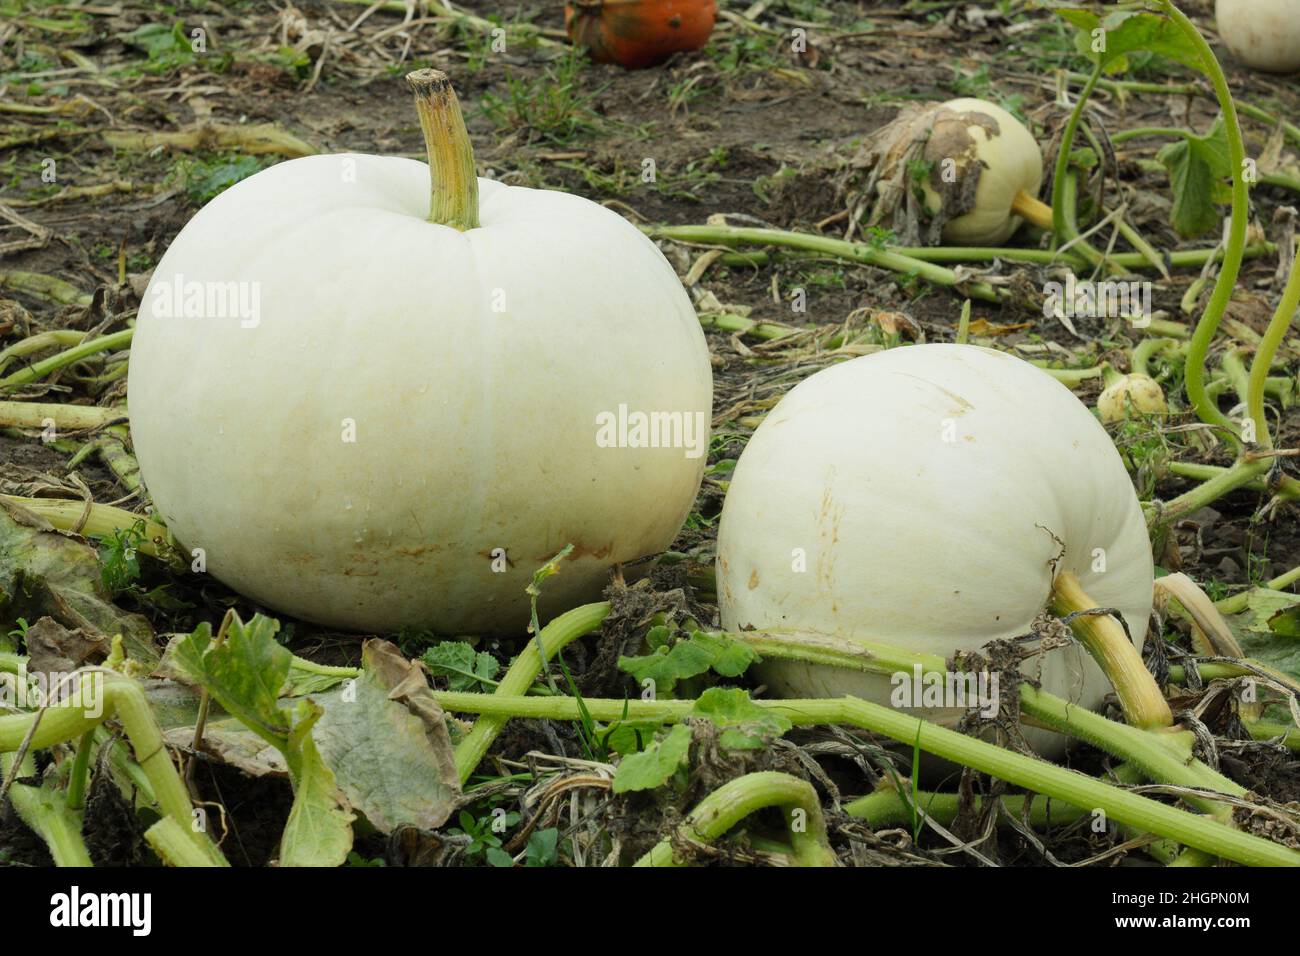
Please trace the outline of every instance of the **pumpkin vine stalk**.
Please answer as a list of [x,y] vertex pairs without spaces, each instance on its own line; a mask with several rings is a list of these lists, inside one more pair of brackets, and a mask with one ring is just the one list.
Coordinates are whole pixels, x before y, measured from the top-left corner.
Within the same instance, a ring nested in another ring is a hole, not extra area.
[[1200,419],[1209,424],[1228,426],[1232,424],[1208,396],[1205,385],[1206,357],[1230,299],[1241,268],[1246,240],[1249,199],[1248,186],[1244,177],[1245,149],[1239,118],[1225,75],[1212,49],[1189,18],[1170,0],[1160,0],[1160,5],[1200,55],[1203,72],[1210,78],[1224,118],[1230,162],[1233,173],[1231,222],[1222,265],[1209,301],[1192,337],[1186,365],[1185,382],[1188,398]]

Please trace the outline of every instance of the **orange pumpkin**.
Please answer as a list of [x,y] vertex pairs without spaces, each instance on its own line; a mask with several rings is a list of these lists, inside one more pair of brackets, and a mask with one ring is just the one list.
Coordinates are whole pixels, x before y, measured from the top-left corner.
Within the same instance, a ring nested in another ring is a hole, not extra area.
[[662,63],[674,53],[698,49],[707,42],[716,20],[715,0],[571,0],[566,5],[565,18],[568,34],[574,43],[588,48],[593,60],[604,63],[616,63],[628,69],[639,69]]

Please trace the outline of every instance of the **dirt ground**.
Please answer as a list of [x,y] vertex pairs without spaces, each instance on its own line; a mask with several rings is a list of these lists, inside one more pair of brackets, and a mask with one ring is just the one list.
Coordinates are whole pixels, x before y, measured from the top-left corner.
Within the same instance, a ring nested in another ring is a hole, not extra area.
[[[425,156],[404,73],[428,65],[448,72],[460,96],[482,173],[512,184],[571,191],[603,203],[642,225],[700,224],[720,214],[731,222],[842,237],[860,170],[853,165],[864,139],[911,102],[979,95],[1017,112],[1036,132],[1050,163],[1067,112],[1064,71],[1084,68],[1063,23],[1022,3],[881,3],[799,0],[720,4],[725,13],[708,48],[640,72],[589,63],[567,48],[559,2],[457,3],[454,10],[505,26],[506,49],[493,49],[490,28],[439,9],[335,0],[176,3],[172,14],[137,0],[79,4],[0,0],[0,200],[14,215],[0,225],[0,346],[51,329],[115,331],[130,319],[154,266],[185,223],[220,189],[298,150]],[[963,296],[953,290],[836,258],[772,255],[766,263],[713,262],[690,287],[700,306],[805,330],[783,341],[708,329],[715,374],[713,465],[689,522],[658,571],[661,587],[684,586],[710,615],[713,536],[728,470],[761,417],[787,389],[823,366],[904,337],[930,342],[953,341]],[[1262,493],[1240,492],[1181,523],[1160,564],[1188,571],[1217,598],[1300,565],[1300,537],[1291,511],[1261,520]],[[989,343],[1036,359],[1054,353],[1078,368],[1109,360],[1123,367],[1132,338],[1120,321],[1079,320],[1073,331],[1032,304],[976,304],[971,315]],[[29,431],[0,431],[0,493],[25,494],[54,489],[143,512],[148,506],[93,455],[68,471],[71,448],[42,445]],[[1167,175],[1143,165],[1164,141],[1139,139],[1116,146],[1106,205],[1127,204],[1130,220],[1158,250],[1204,248],[1215,239],[1182,240],[1170,226]],[[148,566],[121,605],[146,614],[159,632],[183,631],[250,603],[222,587]],[[1218,110],[1200,83],[1200,92],[1097,93],[1093,117],[1098,130],[1180,126],[1208,129]],[[1144,497],[1171,498],[1189,486],[1162,466],[1169,458],[1228,466],[1230,452],[1167,440],[1193,416],[1176,407],[1163,438],[1153,424],[1116,426],[1116,443],[1142,457],[1135,478]],[[266,863],[277,835],[264,818],[266,787],[215,769],[202,787],[243,825],[241,863]],[[19,388],[5,398],[108,405],[125,400],[125,384],[111,356]],[[848,860],[899,865],[971,862],[952,855],[836,817],[832,834]],[[1275,255],[1248,259],[1229,316],[1229,337],[1263,332],[1279,285]],[[1300,120],[1300,83],[1243,70],[1223,55],[1234,93],[1280,116]],[[1227,771],[1285,801],[1300,791],[1296,767],[1241,747]],[[493,751],[513,759],[533,751],[578,756],[570,727],[516,722]],[[327,663],[356,663],[360,638],[286,621],[287,641],[296,653]],[[852,750],[871,742],[811,731],[792,739],[841,748],[823,763],[849,794],[864,791]],[[1200,270],[1182,269],[1154,282],[1155,308],[1176,321],[1195,321],[1180,305]],[[633,802],[615,813],[630,846],[644,845],[668,817]],[[1196,82],[1175,63],[1138,55],[1126,78],[1165,86]],[[268,124],[292,138],[265,152],[222,143],[222,130]],[[1094,834],[1069,830],[1050,843],[1055,859],[1076,862],[1108,849]],[[1001,262],[970,267],[1037,290],[1053,276],[1045,267]],[[1004,835],[983,850],[1007,863],[1042,863],[1040,848],[1018,835]],[[1276,208],[1298,203],[1293,192],[1267,187],[1254,190],[1255,220],[1271,238]],[[9,862],[41,862],[44,849],[0,819],[0,844]],[[663,253],[684,277],[708,249],[662,240]],[[599,652],[575,645],[570,665],[597,688]],[[361,855],[409,862],[420,853],[371,840]],[[1277,431],[1279,448],[1300,444],[1300,419],[1291,406]],[[1211,2],[1182,5],[1212,37]],[[1262,151],[1272,130],[1246,120],[1248,144]],[[776,749],[757,764],[786,770],[799,759]],[[37,288],[28,274],[60,279],[65,286]],[[1095,380],[1075,390],[1088,403],[1100,389]],[[792,31],[805,31],[807,49],[791,50]],[[806,296],[806,313],[791,309],[798,289]],[[1078,765],[1100,767],[1100,757],[1084,752]],[[512,648],[495,642],[487,648],[504,660]],[[205,50],[192,50],[194,30],[202,30]],[[642,180],[650,160],[656,181]]]

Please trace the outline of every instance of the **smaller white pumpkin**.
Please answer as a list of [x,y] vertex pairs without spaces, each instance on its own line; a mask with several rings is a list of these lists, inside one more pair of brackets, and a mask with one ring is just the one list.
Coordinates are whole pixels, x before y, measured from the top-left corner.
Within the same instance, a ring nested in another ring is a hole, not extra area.
[[1300,0],[1216,0],[1216,20],[1220,37],[1236,58],[1249,67],[1266,72],[1285,73],[1300,71]]
[[968,176],[978,174],[972,209],[945,222],[942,233],[945,242],[962,245],[998,245],[1009,239],[1026,219],[1043,228],[1051,228],[1051,208],[1036,198],[1043,181],[1043,158],[1035,137],[1009,112],[993,103],[973,98],[958,98],[939,105],[933,114],[930,134],[923,155],[931,170],[928,179],[921,182],[927,210],[933,215],[940,213],[945,201],[933,183],[953,182],[958,191]]
[[1164,393],[1160,385],[1148,375],[1141,373],[1132,373],[1117,378],[1109,383],[1098,398],[1097,407],[1102,422],[1108,424],[1115,423],[1132,417],[1136,414],[1165,416],[1169,413]]
[[[1025,636],[1054,593],[1054,583],[1073,573],[1095,605],[1119,609],[1138,649],[1145,635],[1152,604],[1153,564],[1143,514],[1125,467],[1101,424],[1068,389],[1041,370],[1008,354],[972,346],[932,344],[891,349],[827,368],[794,387],[762,422],[741,456],[725,500],[717,544],[717,590],[723,627],[809,632],[890,645],[949,658],[958,651],[976,652],[989,641]],[[774,661],[763,664],[762,676],[780,697],[852,696],[890,705],[897,684],[885,677],[796,662]],[[1050,650],[1022,667],[1047,690],[1092,710],[1100,705],[1111,684],[1085,649],[1074,645]],[[1030,729],[1025,737],[1047,753],[1060,752],[1063,737]],[[960,710],[926,708],[912,713],[951,724]]]

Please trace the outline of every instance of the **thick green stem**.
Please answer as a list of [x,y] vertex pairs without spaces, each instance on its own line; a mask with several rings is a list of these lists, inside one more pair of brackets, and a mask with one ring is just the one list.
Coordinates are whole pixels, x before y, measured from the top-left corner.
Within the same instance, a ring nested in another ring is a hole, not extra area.
[[763,658],[774,658],[890,676],[899,673],[911,674],[916,666],[920,666],[924,673],[947,674],[948,666],[943,656],[918,652],[883,643],[805,632],[770,630],[766,631],[741,631],[725,634],[729,638],[748,646]]
[[1265,449],[1272,449],[1272,440],[1264,411],[1264,397],[1266,385],[1274,356],[1288,331],[1300,305],[1300,245],[1298,243],[1297,254],[1280,301],[1261,341],[1251,366],[1246,398],[1249,415],[1255,424],[1256,444]]
[[438,70],[422,69],[407,74],[406,79],[414,93],[427,153],[431,180],[431,199],[429,221],[465,231],[479,227],[478,182],[473,151],[458,99],[447,75]]
[[[524,695],[540,674],[544,663],[538,652],[539,643],[544,650],[547,660],[566,645],[598,628],[611,609],[609,604],[603,602],[581,606],[556,617],[540,631],[535,640],[529,641],[521,651],[499,684],[494,696],[513,697]],[[462,785],[466,783],[508,721],[508,716],[484,714],[455,747],[455,761]]]
[[1085,381],[1096,378],[1102,378],[1104,382],[1114,372],[1108,362],[1091,368],[1079,369],[1063,369],[1053,368],[1040,361],[1030,361],[1035,365],[1057,380],[1070,387],[1076,386]]
[[1241,404],[1246,401],[1249,385],[1249,375],[1243,360],[1245,350],[1240,348],[1232,348],[1224,352],[1221,359],[1221,368],[1238,400]]
[[1208,814],[1227,820],[1227,809],[1213,798],[1213,792],[1239,797],[1245,793],[1242,787],[1192,757],[1190,734],[1170,728],[1157,731],[1144,730],[1113,721],[1022,683],[1020,699],[1022,713],[1045,726],[1084,741],[1134,765],[1151,781],[1206,791],[1204,796],[1186,795],[1186,802]]
[[87,708],[72,697],[35,714],[24,713],[0,716],[0,753],[18,750],[36,723],[29,745],[32,750],[44,749],[82,736],[110,717],[117,717],[133,747],[136,759],[152,784],[156,801],[164,814],[173,817],[199,848],[215,862],[225,864],[220,852],[203,833],[194,831],[191,825],[192,804],[167,750],[160,730],[142,688],[137,682],[103,670],[88,671],[98,682],[103,712],[91,717]]
[[170,866],[181,867],[212,867],[220,865],[191,840],[184,829],[172,817],[164,817],[148,829],[145,833],[145,839],[160,859]]
[[130,438],[129,429],[121,425],[108,427],[105,434],[94,443],[101,459],[127,491],[136,492],[141,486],[140,471],[138,460],[126,449]]
[[[56,792],[44,786],[31,786],[16,782],[9,790],[9,798],[20,820],[44,841],[56,866],[90,867],[92,863],[81,832],[82,820],[81,814],[61,800]],[[6,778],[12,767],[13,753],[0,754],[0,778]],[[23,776],[36,775],[36,764],[29,754],[24,759],[20,770]]]
[[0,272],[0,289],[8,289],[61,305],[72,305],[89,306],[94,299],[91,295],[54,276],[38,273],[5,270]]
[[[923,815],[945,826],[955,821],[961,812],[962,798],[960,794],[946,793],[918,792],[915,796],[905,795],[892,785],[886,784],[869,794],[844,805],[844,813],[864,819],[875,830],[904,825],[913,826],[916,816]],[[1067,805],[1040,795],[1009,794],[998,798],[1005,815],[1017,821],[1027,820],[1029,826],[1037,830],[1068,826],[1088,816],[1090,809]],[[1171,864],[1179,855],[1179,844],[1163,840],[1150,843],[1142,849],[1162,863]],[[1141,775],[1132,768],[1123,764],[1115,768],[1114,775],[1119,783],[1136,784],[1141,782]],[[1129,827],[1123,827],[1128,838],[1139,839],[1145,835]],[[982,810],[987,798],[975,796],[973,808],[978,812]],[[999,814],[999,823],[1004,823],[1004,814]]]
[[[1214,603],[1220,613],[1227,615],[1239,613],[1247,609],[1251,595],[1254,589],[1239,593]],[[1296,567],[1266,583],[1263,588],[1270,590],[1281,590],[1300,580],[1300,567]]]
[[1158,506],[1146,506],[1149,524],[1167,525],[1199,509],[1240,488],[1247,486],[1258,479],[1268,470],[1269,464],[1267,460],[1258,459],[1239,461],[1231,467],[1217,473],[1211,479],[1170,501]]
[[[1060,209],[1065,225],[1065,243],[1061,248],[1062,252],[1075,250],[1094,268],[1103,269],[1108,273],[1121,273],[1125,271],[1116,260],[1113,253],[1104,254],[1090,244],[1078,225],[1076,209],[1077,205],[1077,178],[1074,170],[1068,170],[1065,174],[1065,191]],[[1096,231],[1099,226],[1094,226],[1090,232]],[[1133,254],[1145,261],[1141,254]]]
[[[995,260],[1025,262],[1043,265],[1063,264],[1079,270],[1091,264],[1086,258],[1069,250],[1046,250],[1011,247],[927,247],[889,246],[887,250],[905,258],[931,263],[989,262]],[[772,230],[792,237],[782,246],[795,250],[785,254],[791,258],[819,259],[827,257],[864,263],[858,251],[867,245],[830,239],[844,244],[840,251],[821,249],[814,251],[804,247],[802,240],[816,237],[792,231]],[[720,240],[687,237],[697,235],[696,230],[713,230],[716,226],[642,226],[642,231],[654,237],[689,242],[723,244]],[[1209,260],[1222,261],[1223,250],[1216,248],[1181,250],[1168,253],[1169,265],[1174,268],[1199,268]],[[757,252],[725,254],[719,261],[727,266],[765,266],[776,260],[777,253]],[[1111,253],[1107,258],[1112,265],[1128,270],[1154,269],[1147,254]],[[1274,243],[1262,242],[1251,245],[1246,251],[1246,256],[1253,258],[1271,255],[1277,251]],[[769,240],[753,240],[760,244],[775,244]]]
[[[701,225],[647,227],[643,230],[655,237],[678,241],[723,245],[746,244],[771,245],[803,249],[882,268],[905,275],[914,275],[947,288],[959,286],[958,278],[952,270],[887,248],[864,243],[855,243],[834,238],[766,228]],[[1004,296],[988,283],[972,282],[961,286],[970,297],[997,303]]]
[[[1245,792],[1233,782],[1193,759],[1184,739],[1172,734],[1147,731],[1115,722],[1020,683],[1021,713],[1058,732],[1078,737],[1142,769],[1151,780],[1236,795]],[[749,646],[766,658],[797,661],[885,675],[913,672],[918,666],[924,674],[947,675],[951,666],[938,655],[922,654],[890,645],[801,632],[741,632],[726,635]],[[434,694],[447,711],[489,714],[503,720],[511,716],[574,719],[577,702],[564,698],[510,698],[500,695],[441,692]],[[692,701],[645,701],[595,702],[589,712],[594,719],[612,721],[623,719],[682,719],[690,713]],[[1188,799],[1208,812],[1220,813],[1222,808],[1210,800]],[[589,608],[605,610],[607,605],[588,605]]]
[[109,536],[117,531],[130,530],[139,522],[144,521],[143,537],[137,550],[156,559],[164,549],[170,537],[166,528],[139,515],[113,506],[95,504],[90,506],[88,514],[84,502],[62,499],[33,498],[18,496],[0,495],[4,499],[20,506],[43,518],[56,528],[67,531],[77,529],[78,533],[88,536]]
[[1145,729],[1167,727],[1172,724],[1172,714],[1163,694],[1125,631],[1112,615],[1085,613],[1098,608],[1097,603],[1088,596],[1073,573],[1064,571],[1054,581],[1050,607],[1053,612],[1061,616],[1075,615],[1070,623],[1072,631],[1101,667],[1114,686],[1126,718],[1131,725]]
[[[907,247],[899,246],[890,248],[898,254],[930,262],[975,262],[999,259],[1006,261],[1020,261],[1046,265],[1064,264],[1080,270],[1090,264],[1087,259],[1068,250],[1048,250],[989,247]],[[1209,260],[1222,261],[1223,252],[1219,247],[1204,249],[1181,250],[1168,253],[1169,265],[1174,268],[1187,268],[1202,267]],[[1111,253],[1106,257],[1112,265],[1128,270],[1137,270],[1154,268],[1147,254],[1137,252],[1128,253]],[[1246,251],[1246,256],[1252,258],[1274,255],[1276,247],[1273,243],[1263,242],[1251,245]]]
[[1054,170],[1052,198],[1051,204],[1053,213],[1052,231],[1055,244],[1060,246],[1071,236],[1065,212],[1067,188],[1071,185],[1067,178],[1070,162],[1072,146],[1089,99],[1102,76],[1103,64],[1099,59],[1079,95],[1063,130]]
[[1251,736],[1255,740],[1265,741],[1280,738],[1282,744],[1291,750],[1300,751],[1300,729],[1280,724],[1260,721],[1246,723],[1246,727]]
[[[1021,682],[1020,687],[1020,712],[1045,726],[1086,741],[1134,765],[1155,781],[1236,795],[1244,792],[1239,786],[1198,761],[1193,760],[1186,740],[1169,731],[1154,732],[1114,722]],[[919,667],[924,674],[946,676],[952,666],[936,655],[923,654],[876,642],[868,642],[802,633],[762,632],[738,632],[727,636],[752,646],[765,658],[790,660],[877,673],[888,676]],[[1210,799],[1187,798],[1208,813],[1222,814],[1222,807]],[[1088,604],[1089,598],[1073,596],[1083,604]],[[1121,639],[1128,641],[1117,624]]]
[[1192,337],[1185,370],[1185,384],[1188,397],[1199,418],[1206,423],[1231,428],[1231,423],[1205,393],[1205,360],[1233,292],[1241,268],[1248,224],[1249,192],[1244,176],[1245,148],[1236,108],[1226,78],[1212,50],[1195,26],[1170,0],[1160,0],[1162,8],[1200,53],[1204,71],[1211,81],[1224,118],[1231,167],[1233,174],[1231,223],[1223,263],[1208,303]]
[[[1218,820],[1174,808],[1036,758],[1025,756],[882,706],[851,698],[834,700],[754,701],[756,705],[780,714],[796,725],[846,724],[877,733],[952,762],[959,763],[1071,805],[1100,809],[1117,822],[1247,865],[1300,866],[1300,852],[1236,831]],[[1153,733],[1117,724],[1058,699],[1054,703],[1022,684],[1022,701],[1050,724],[1069,726],[1082,715],[1117,729],[1128,738],[1125,749],[1145,759],[1133,761],[1147,773],[1147,764],[1175,763],[1187,770],[1187,762]],[[436,691],[434,695],[447,711],[569,720],[580,719],[578,701],[564,697],[538,698]],[[626,719],[682,720],[691,715],[694,701],[585,699],[582,704],[593,719],[610,722]],[[1183,785],[1204,787],[1204,779]],[[1101,735],[1089,732],[1084,739]]]
[[[689,842],[711,844],[752,813],[768,807],[779,807],[786,819],[794,861],[800,866],[833,867],[837,861],[829,846],[825,823],[816,791],[808,782],[784,773],[758,771],[730,781],[710,794],[692,810],[677,830],[678,839]],[[675,857],[672,838],[656,845],[637,862],[636,866],[675,867],[685,865]]]
[[11,387],[27,384],[38,380],[55,371],[95,354],[129,346],[135,329],[127,329],[109,335],[100,337],[77,345],[72,348],[19,370],[0,380],[0,388]]
[[89,773],[90,759],[95,733],[94,729],[82,735],[77,744],[72,767],[68,780],[66,802],[70,810],[84,810]]
[[1118,145],[1133,139],[1153,137],[1166,138],[1188,138],[1189,134],[1186,129],[1169,127],[1138,127],[1119,131],[1111,135],[1110,139],[1113,144]]
[[46,428],[51,423],[57,431],[66,431],[99,428],[112,421],[126,418],[125,410],[100,407],[14,401],[0,401],[0,426],[22,428]]
[[1131,372],[1150,376],[1149,363],[1154,355],[1167,349],[1177,347],[1180,343],[1174,338],[1145,338],[1134,347],[1131,356],[1130,368]]
[[796,327],[754,320],[738,315],[722,313],[701,313],[698,318],[703,328],[734,334],[739,334],[765,341],[770,341],[786,337],[801,331]]
[[0,351],[0,373],[12,359],[57,347],[66,347],[75,345],[85,340],[86,333],[73,330],[55,330],[37,334],[18,341]]

